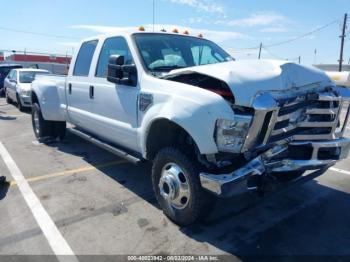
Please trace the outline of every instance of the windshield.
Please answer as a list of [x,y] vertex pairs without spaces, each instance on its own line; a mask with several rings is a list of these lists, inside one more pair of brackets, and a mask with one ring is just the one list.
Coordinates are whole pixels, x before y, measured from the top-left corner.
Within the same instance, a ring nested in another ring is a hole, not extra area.
[[167,72],[179,68],[218,63],[234,60],[231,56],[214,43],[208,40],[192,37],[178,35],[162,34],[147,34],[144,33],[140,34],[134,34],[135,41],[145,65],[149,71],[158,71]]
[[49,74],[49,72],[41,71],[40,72],[34,71],[26,71],[24,72],[20,72],[19,75],[19,82],[22,83],[32,83],[34,80],[36,75],[40,75]]

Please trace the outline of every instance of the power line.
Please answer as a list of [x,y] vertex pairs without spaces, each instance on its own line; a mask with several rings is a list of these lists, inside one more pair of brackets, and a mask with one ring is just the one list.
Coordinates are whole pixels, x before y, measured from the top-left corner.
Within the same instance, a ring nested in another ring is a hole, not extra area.
[[12,28],[0,27],[0,30],[8,31],[12,32],[28,34],[40,36],[47,37],[55,38],[70,39],[79,40],[79,38],[73,37],[64,36],[60,35],[48,34],[39,32],[27,31],[14,29]]
[[290,43],[306,37],[313,34],[323,30],[334,24],[339,22],[339,19],[337,19],[325,25],[314,30],[299,36],[291,39],[279,42],[272,44],[266,46],[268,47],[273,47]]
[[285,58],[283,58],[274,54],[267,48],[265,47],[267,46],[262,46],[263,49],[269,54],[273,57],[279,60],[289,60]]
[[[323,26],[301,35],[290,39],[275,43],[264,46],[265,48],[268,47],[268,48],[282,45],[290,43],[304,38],[310,35],[314,34],[327,28],[332,25],[337,23],[340,22],[340,19],[336,19],[327,24]],[[235,48],[233,49],[240,50],[256,50],[260,49],[260,45],[252,47],[244,48]]]

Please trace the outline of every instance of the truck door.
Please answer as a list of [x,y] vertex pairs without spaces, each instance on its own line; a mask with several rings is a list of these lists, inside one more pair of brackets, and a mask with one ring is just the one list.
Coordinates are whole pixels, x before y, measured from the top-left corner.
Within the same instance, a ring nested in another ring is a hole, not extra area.
[[93,129],[93,122],[91,116],[91,101],[89,97],[89,89],[91,80],[89,76],[91,65],[95,50],[99,40],[85,41],[81,46],[74,64],[74,67],[71,72],[67,78],[66,89],[66,93],[68,109],[68,114],[71,122],[82,129],[89,130]]
[[94,83],[91,87],[90,100],[93,101],[92,105],[92,109],[95,125],[95,129],[99,136],[109,141],[132,150],[137,150],[137,137],[136,133],[137,121],[137,101],[139,90],[139,86],[117,85],[107,81],[107,66],[110,55],[123,55],[125,59],[125,64],[133,64],[133,59],[127,43],[124,37],[112,37],[106,39],[102,45],[100,53],[98,57],[94,74]]

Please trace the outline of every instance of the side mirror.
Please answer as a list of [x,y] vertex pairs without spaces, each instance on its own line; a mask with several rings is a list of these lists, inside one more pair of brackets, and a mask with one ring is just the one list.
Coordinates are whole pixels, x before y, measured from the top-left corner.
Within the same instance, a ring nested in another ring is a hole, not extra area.
[[122,85],[125,85],[136,86],[137,82],[137,70],[135,65],[133,64],[129,65],[125,65],[125,60],[124,56],[115,55],[111,55],[108,62],[108,67],[107,80],[110,82]]

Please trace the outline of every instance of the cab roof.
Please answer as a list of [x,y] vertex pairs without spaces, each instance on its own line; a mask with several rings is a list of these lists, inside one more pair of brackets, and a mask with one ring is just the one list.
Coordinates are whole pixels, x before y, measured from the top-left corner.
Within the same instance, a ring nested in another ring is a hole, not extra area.
[[117,32],[103,34],[92,37],[87,38],[82,40],[81,42],[96,40],[100,38],[108,38],[112,37],[119,36],[129,37],[135,34],[160,34],[169,35],[180,36],[197,38],[204,39],[204,37],[200,37],[195,35],[191,35],[189,31],[189,34],[185,34],[179,31],[179,33],[175,33],[171,31],[150,31],[130,30],[121,30],[119,31],[115,31]]

